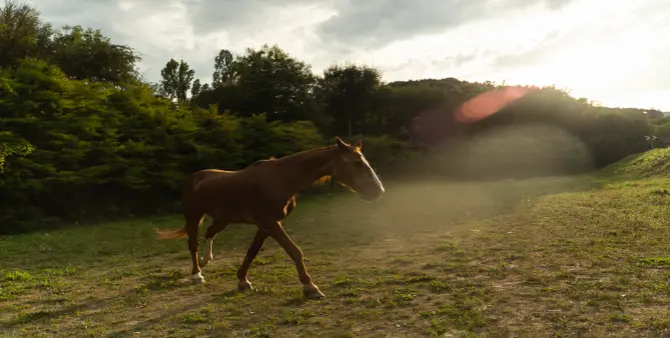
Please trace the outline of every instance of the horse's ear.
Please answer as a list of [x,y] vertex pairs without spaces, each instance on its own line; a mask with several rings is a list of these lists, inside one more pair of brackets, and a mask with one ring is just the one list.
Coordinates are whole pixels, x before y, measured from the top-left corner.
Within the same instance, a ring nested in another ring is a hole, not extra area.
[[348,145],[343,141],[338,137],[340,136],[336,136],[336,143],[339,148],[348,148]]
[[360,150],[362,150],[363,146],[363,141],[364,140],[360,139],[356,142],[355,147],[358,148]]

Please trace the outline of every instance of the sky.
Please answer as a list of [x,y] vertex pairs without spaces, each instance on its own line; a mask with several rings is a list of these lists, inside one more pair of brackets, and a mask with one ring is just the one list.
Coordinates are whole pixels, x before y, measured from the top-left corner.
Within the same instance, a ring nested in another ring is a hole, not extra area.
[[569,90],[574,97],[585,97],[603,106],[670,110],[670,26],[670,1],[653,0],[316,0],[27,0],[42,14],[42,18],[58,27],[67,24],[98,28],[115,43],[130,45],[142,55],[140,70],[148,81],[159,81],[161,69],[170,58],[187,61],[203,83],[211,82],[214,58],[221,48],[240,54],[246,49],[276,44],[293,56],[310,64],[315,74],[335,63],[351,62],[373,66],[382,71],[384,81],[451,77],[467,81],[493,81],[513,85],[552,85]]

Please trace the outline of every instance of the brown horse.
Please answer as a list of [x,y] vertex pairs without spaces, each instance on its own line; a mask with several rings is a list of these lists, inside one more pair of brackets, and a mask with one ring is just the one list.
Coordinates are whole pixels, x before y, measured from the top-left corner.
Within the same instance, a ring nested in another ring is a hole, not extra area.
[[[329,177],[356,192],[363,200],[370,201],[378,199],[385,191],[383,185],[362,153],[362,142],[352,145],[345,143],[338,137],[334,145],[314,149],[296,153],[282,158],[258,161],[239,171],[229,171],[210,169],[201,170],[190,175],[182,192],[182,203],[186,224],[181,230],[165,231],[157,231],[160,238],[179,238],[188,236],[188,244],[192,261],[192,272],[191,279],[196,283],[204,283],[201,268],[213,259],[212,244],[214,237],[232,223],[256,224],[258,229],[241,266],[237,272],[239,291],[251,290],[252,286],[247,277],[248,270],[253,260],[262,247],[267,237],[271,237],[279,243],[295,263],[304,294],[308,298],[320,298],[325,296],[313,282],[305,267],[302,250],[291,240],[282,227],[282,221],[295,209],[297,193],[308,188],[317,181]],[[210,216],[213,221],[206,231],[206,251],[202,260],[198,260],[198,228],[205,214]]]

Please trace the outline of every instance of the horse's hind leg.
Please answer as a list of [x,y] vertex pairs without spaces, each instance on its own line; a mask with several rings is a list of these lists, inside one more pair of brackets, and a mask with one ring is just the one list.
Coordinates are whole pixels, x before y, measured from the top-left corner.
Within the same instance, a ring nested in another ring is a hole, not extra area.
[[202,276],[197,254],[199,245],[198,234],[199,226],[205,214],[191,211],[185,211],[186,224],[188,239],[188,245],[191,256],[192,262],[192,273],[190,278],[192,279],[194,283],[199,284],[205,282],[204,277]]
[[229,224],[229,222],[219,219],[214,219],[211,225],[207,228],[205,237],[206,241],[205,251],[202,258],[199,263],[201,268],[203,268],[207,265],[209,261],[213,260],[212,246],[214,237],[221,231],[225,229]]
[[252,262],[262,247],[269,234],[264,230],[260,228],[257,231],[244,259],[242,264],[237,272],[238,281],[238,290],[243,291],[252,290],[253,288],[247,277],[248,275],[248,270]]

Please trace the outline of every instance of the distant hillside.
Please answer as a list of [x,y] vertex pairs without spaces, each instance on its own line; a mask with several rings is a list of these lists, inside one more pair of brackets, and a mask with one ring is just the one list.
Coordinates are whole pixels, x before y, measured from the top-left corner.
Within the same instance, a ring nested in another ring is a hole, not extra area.
[[670,148],[658,148],[643,153],[631,155],[602,169],[602,173],[620,176],[624,176],[628,178],[665,177],[670,177]]

